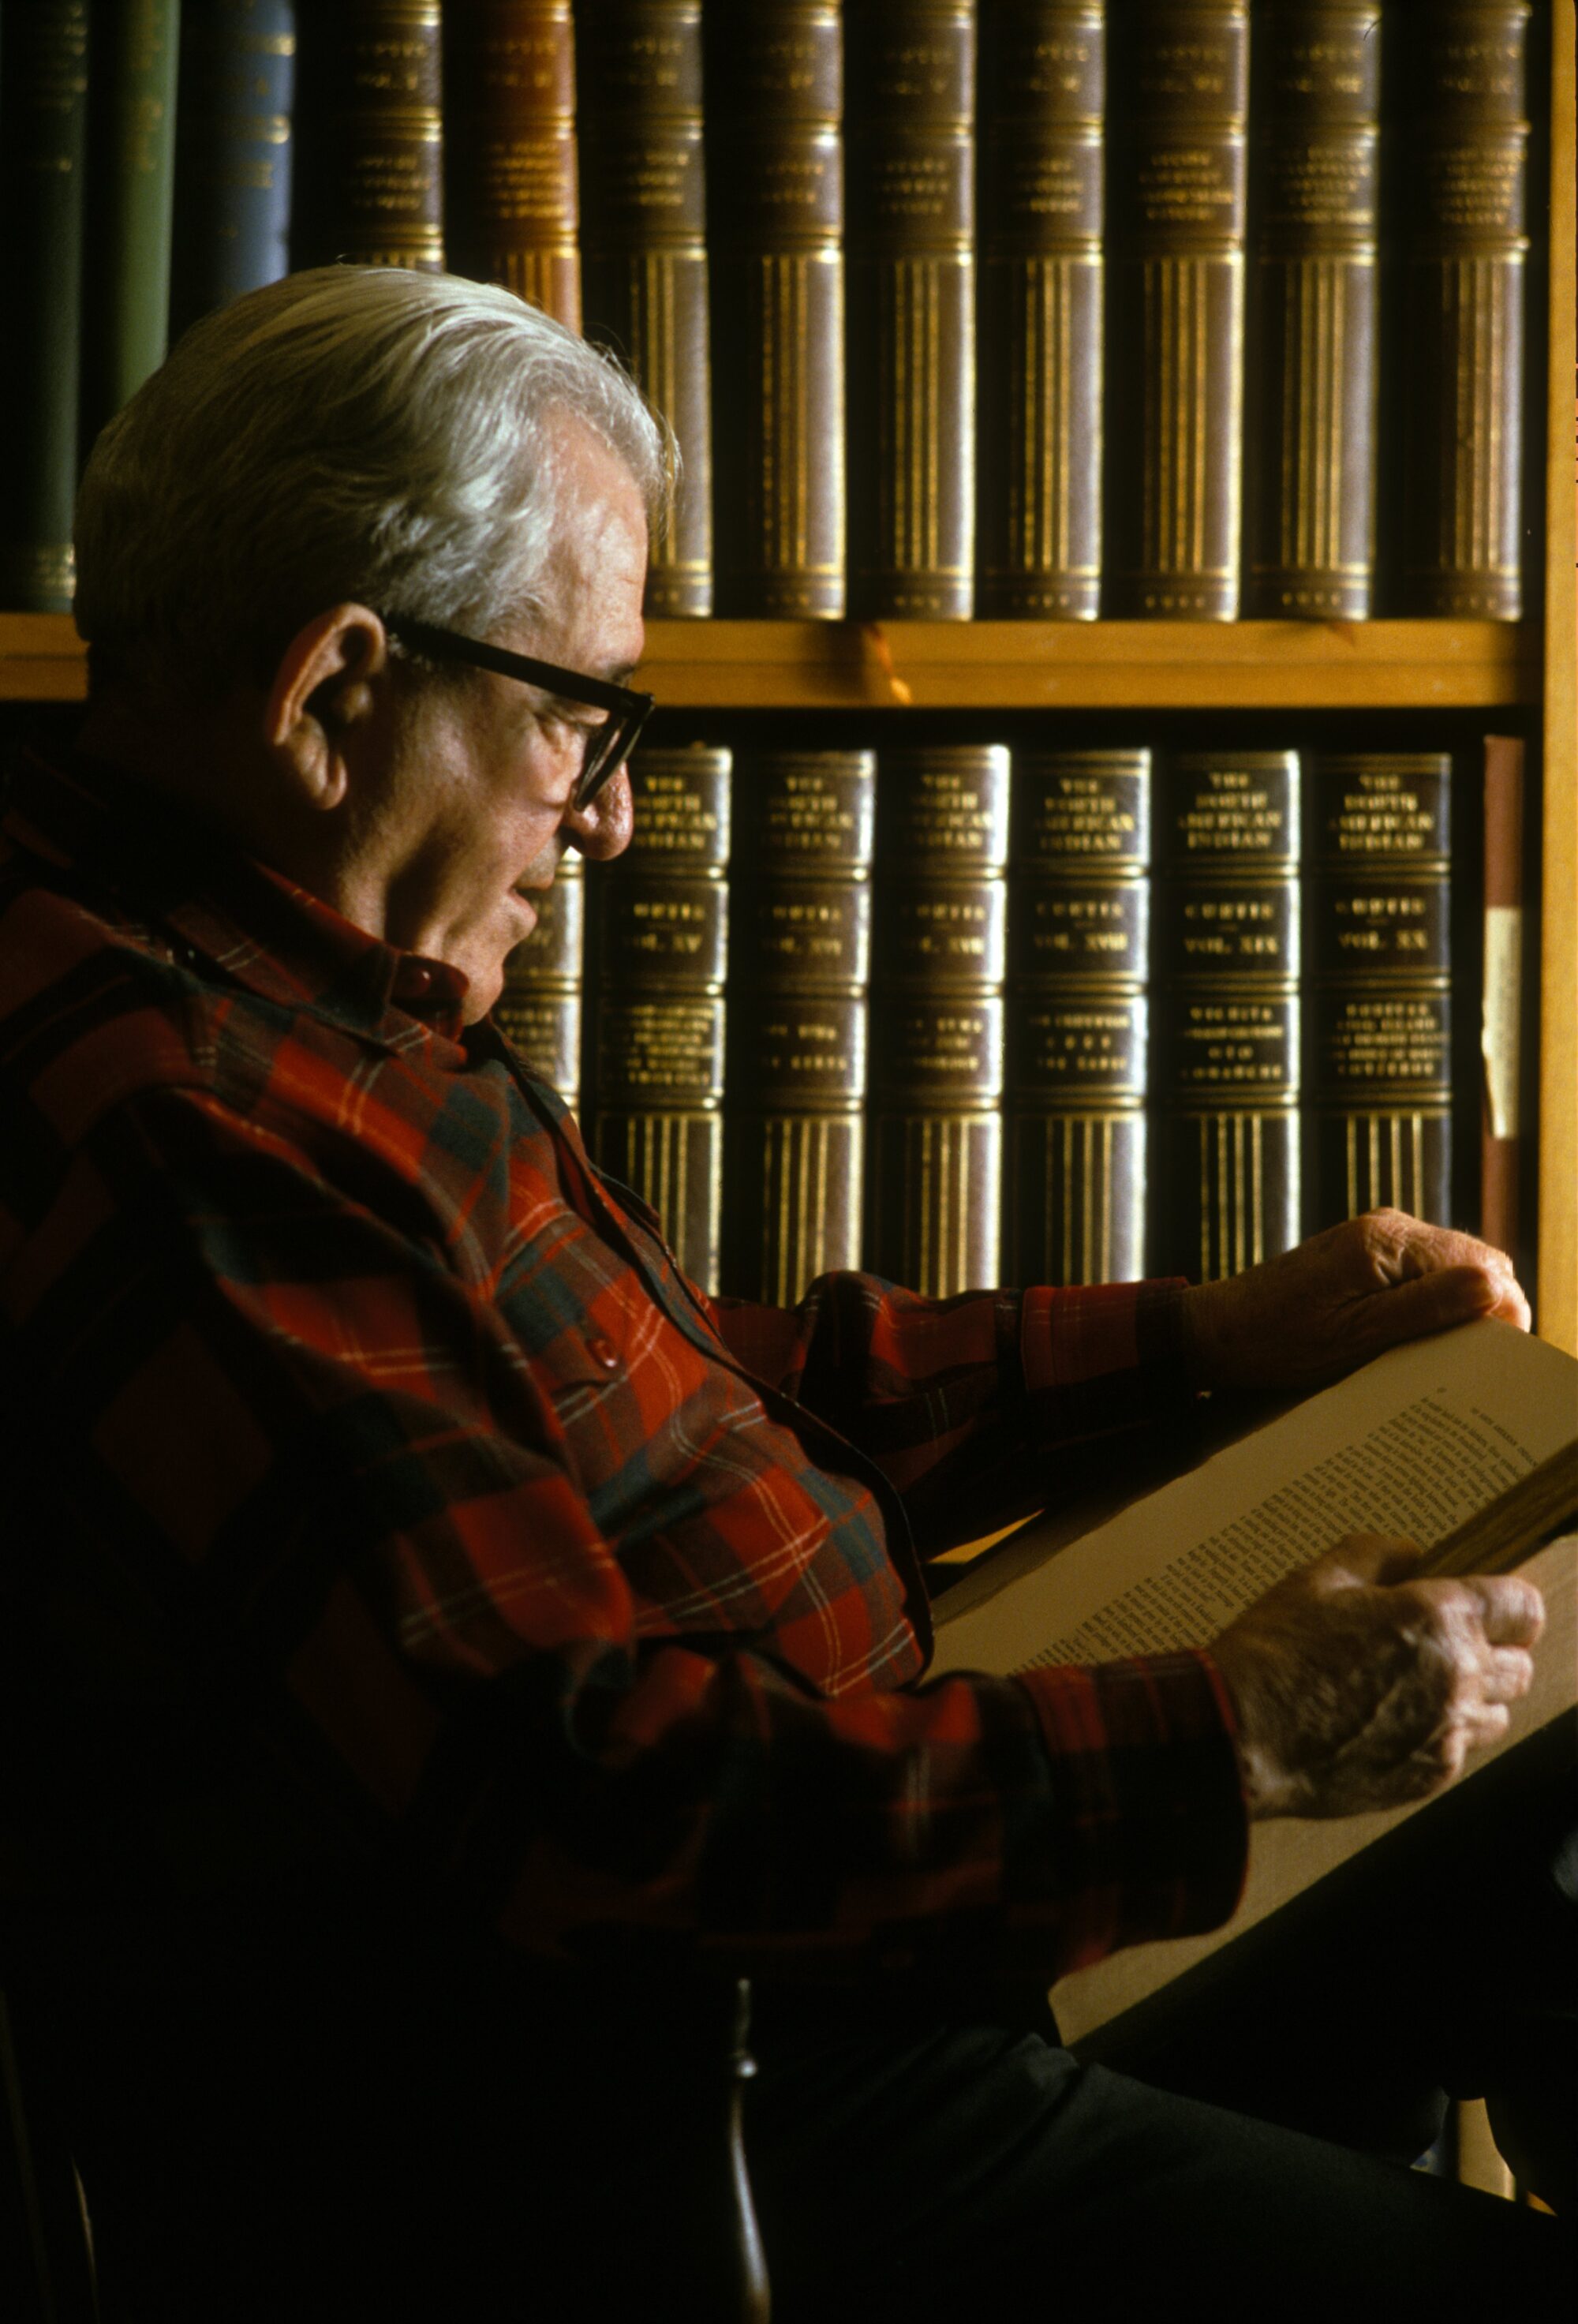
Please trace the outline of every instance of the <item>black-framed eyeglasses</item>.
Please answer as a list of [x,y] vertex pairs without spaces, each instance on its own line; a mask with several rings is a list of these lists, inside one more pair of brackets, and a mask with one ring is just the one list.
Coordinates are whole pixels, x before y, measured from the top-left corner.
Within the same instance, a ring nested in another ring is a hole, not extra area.
[[386,630],[411,647],[431,659],[457,661],[518,680],[570,703],[607,710],[605,722],[585,733],[582,764],[570,799],[577,811],[587,807],[631,753],[655,704],[654,696],[518,653],[403,615],[381,613]]

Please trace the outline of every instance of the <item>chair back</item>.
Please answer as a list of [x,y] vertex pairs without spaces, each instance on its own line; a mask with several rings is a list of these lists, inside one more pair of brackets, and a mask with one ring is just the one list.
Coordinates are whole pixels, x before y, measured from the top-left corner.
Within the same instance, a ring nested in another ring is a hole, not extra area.
[[84,2191],[65,2136],[37,2067],[27,2012],[19,2004],[15,1987],[0,1986],[0,2313],[20,2324],[98,2324],[99,2314],[90,2225]]

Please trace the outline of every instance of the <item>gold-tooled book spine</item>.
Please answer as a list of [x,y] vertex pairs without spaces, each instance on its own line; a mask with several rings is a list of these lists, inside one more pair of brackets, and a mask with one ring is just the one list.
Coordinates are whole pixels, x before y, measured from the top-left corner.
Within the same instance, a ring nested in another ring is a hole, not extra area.
[[651,546],[645,607],[650,618],[706,617],[713,611],[712,447],[700,0],[608,0],[576,25],[583,134],[596,161],[584,185],[583,253],[586,329],[619,354],[673,432],[680,454],[676,510],[669,530]]
[[1004,1230],[1009,1281],[1061,1285],[1135,1279],[1144,1273],[1151,754],[1142,748],[1016,754],[1009,896]]
[[1111,51],[1108,204],[1112,227],[1109,378],[1111,498],[1106,532],[1112,576],[1107,613],[1128,616],[1233,619],[1239,611],[1248,42],[1248,0],[1132,0]]
[[1166,805],[1157,814],[1159,863],[1152,976],[1156,1004],[1152,1084],[1158,1093],[1158,1168],[1153,1177],[1156,1271],[1215,1280],[1276,1255],[1298,1240],[1301,1206],[1299,962],[1299,761],[1292,751],[1183,753],[1167,770]]
[[938,1297],[1000,1282],[1006,890],[1010,761],[1004,746],[938,746],[881,752],[879,766],[872,973],[866,1253],[877,1272]]
[[575,50],[570,0],[472,0],[446,13],[444,30],[446,112],[446,211],[451,265],[457,272],[506,287],[577,331],[582,325],[577,199]]
[[845,611],[844,304],[841,26],[838,8],[827,0],[752,0],[752,6],[706,12],[706,82],[718,608],[728,614],[769,618],[842,618]]
[[861,1264],[875,758],[870,752],[754,752],[738,766],[735,782],[725,1116],[726,1289],[778,1305],[794,1304],[818,1274]]
[[1405,610],[1427,615],[1518,619],[1523,609],[1519,570],[1528,123],[1525,116],[1529,0],[1434,0],[1413,14],[1409,79],[1416,112],[1407,267],[1407,361],[1404,436]]
[[974,0],[845,0],[845,134],[848,180],[850,613],[870,618],[969,619],[974,606],[975,414],[974,126],[976,24]]
[[708,1293],[720,1288],[724,1044],[731,755],[727,749],[692,746],[643,751],[630,765],[636,827],[630,849],[599,882],[595,914],[596,988],[594,1004],[592,1150],[598,1163],[655,1208],[683,1270]]
[[562,857],[552,886],[536,899],[537,927],[507,960],[503,990],[493,1011],[494,1021],[535,1072],[553,1087],[572,1111],[578,1110],[582,1047],[586,895],[583,858],[571,852]]
[[1105,0],[997,0],[982,14],[978,145],[981,189],[978,374],[977,615],[983,618],[1094,619],[1100,609],[1103,254],[1103,148],[1105,93]]
[[297,267],[339,261],[442,272],[444,267],[441,15],[438,0],[330,0],[301,11],[298,34],[300,58],[299,214],[292,223],[292,257]]
[[1250,288],[1251,337],[1248,399],[1249,613],[1274,617],[1366,619],[1371,609],[1375,529],[1380,41],[1380,0],[1272,0],[1257,20],[1253,97],[1256,239]]
[[69,612],[74,586],[73,509],[78,476],[89,23],[87,0],[45,0],[7,20],[0,79],[0,183],[6,232],[0,240],[0,310],[7,318],[8,347],[0,373],[0,436],[7,448],[0,472],[0,607],[42,612]]
[[1317,754],[1308,761],[1305,936],[1313,1199],[1309,1226],[1315,1229],[1381,1205],[1394,1205],[1442,1224],[1452,1222],[1452,1023],[1450,894],[1450,758],[1444,753]]

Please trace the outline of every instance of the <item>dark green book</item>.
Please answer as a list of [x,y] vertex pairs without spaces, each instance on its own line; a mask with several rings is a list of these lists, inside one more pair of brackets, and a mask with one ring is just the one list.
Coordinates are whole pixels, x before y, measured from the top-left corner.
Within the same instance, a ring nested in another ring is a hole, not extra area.
[[97,0],[94,6],[88,249],[84,319],[84,426],[88,443],[164,359],[168,340],[180,0]]
[[79,328],[89,27],[87,0],[34,0],[5,13],[4,57],[0,61],[0,172],[5,234],[0,247],[0,310],[6,317],[6,350],[0,374],[0,422],[6,455],[0,466],[0,606],[42,612],[69,610],[73,589],[72,514],[77,481]]

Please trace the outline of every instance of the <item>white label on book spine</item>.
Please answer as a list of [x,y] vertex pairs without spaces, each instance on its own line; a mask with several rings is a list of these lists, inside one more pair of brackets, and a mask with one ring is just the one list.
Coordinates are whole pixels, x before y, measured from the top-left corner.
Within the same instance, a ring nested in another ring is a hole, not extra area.
[[1518,1135],[1519,1038],[1523,913],[1519,907],[1487,906],[1485,912],[1481,1047],[1484,1061],[1490,1136],[1502,1139]]

